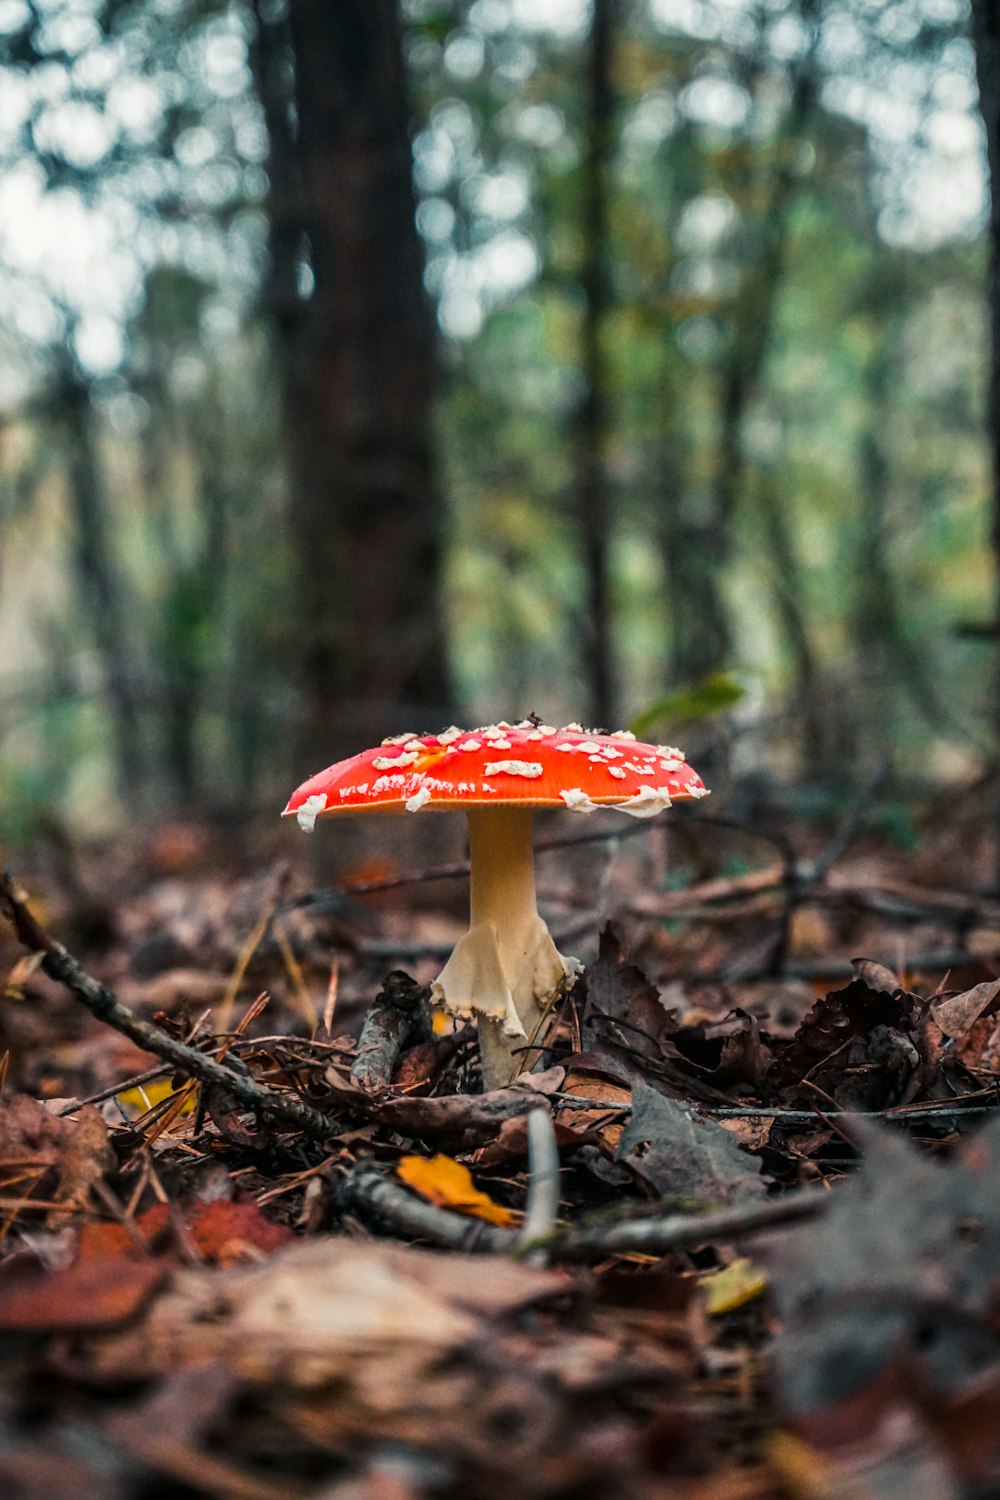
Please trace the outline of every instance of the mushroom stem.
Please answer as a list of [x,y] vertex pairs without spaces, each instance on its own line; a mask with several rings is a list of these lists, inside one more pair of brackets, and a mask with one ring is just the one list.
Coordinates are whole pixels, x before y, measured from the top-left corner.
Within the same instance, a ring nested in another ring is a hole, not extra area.
[[482,922],[497,928],[501,961],[518,957],[520,938],[539,921],[536,902],[533,850],[534,813],[531,808],[511,806],[502,808],[471,809],[467,812],[470,864],[470,928]]
[[532,846],[533,813],[529,807],[476,808],[468,812],[470,851],[470,926],[432,988],[449,1010],[461,1015],[476,1015],[479,1023],[484,1086],[488,1089],[509,1083],[532,1059],[522,1048],[536,1037],[543,1017],[567,977],[578,971],[578,963],[559,954],[544,922],[537,913]]

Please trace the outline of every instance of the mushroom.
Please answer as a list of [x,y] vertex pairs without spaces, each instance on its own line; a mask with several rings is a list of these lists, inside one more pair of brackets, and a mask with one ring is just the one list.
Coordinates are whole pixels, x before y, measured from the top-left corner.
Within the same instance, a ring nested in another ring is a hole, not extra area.
[[560,955],[536,907],[532,845],[533,812],[539,808],[563,808],[586,815],[603,806],[645,819],[669,807],[672,801],[707,795],[701,780],[676,748],[639,743],[627,730],[609,734],[588,731],[573,723],[559,730],[531,719],[512,726],[504,722],[468,731],[453,727],[437,735],[400,735],[314,775],[294,792],[282,815],[296,817],[303,830],[311,832],[318,819],[366,810],[387,812],[466,811],[470,850],[470,923],[432,987],[433,997],[452,1014],[478,1020],[484,1085],[487,1089],[508,1083],[523,1068],[527,1045],[539,1036],[544,1016],[569,980],[581,969],[577,960]]

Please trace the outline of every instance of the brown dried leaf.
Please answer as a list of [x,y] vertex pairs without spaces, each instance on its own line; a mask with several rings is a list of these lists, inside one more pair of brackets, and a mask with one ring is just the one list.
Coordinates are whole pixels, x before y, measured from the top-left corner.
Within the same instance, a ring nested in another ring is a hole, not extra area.
[[68,1215],[87,1206],[92,1190],[114,1166],[115,1158],[109,1143],[107,1127],[97,1107],[92,1105],[81,1108],[76,1119],[76,1127],[70,1135],[59,1163],[60,1180],[55,1194],[57,1206],[48,1215],[48,1226],[55,1229]]
[[962,1038],[979,1018],[995,1011],[1000,1000],[1000,979],[978,984],[969,990],[932,1002],[930,1009],[933,1019],[945,1034],[954,1039]]
[[548,1107],[545,1094],[559,1090],[564,1074],[563,1068],[554,1068],[541,1075],[529,1075],[518,1080],[516,1084],[480,1095],[453,1095],[425,1098],[387,1098],[373,1104],[372,1111],[376,1118],[408,1137],[469,1149],[493,1140],[502,1122],[526,1114],[531,1108]]
[[691,1109],[645,1085],[637,1084],[633,1091],[633,1116],[622,1132],[615,1160],[625,1163],[638,1176],[662,1196],[713,1203],[738,1201],[765,1191],[760,1174],[760,1162],[747,1155],[728,1132]]
[[869,959],[858,957],[851,960],[858,980],[873,991],[892,995],[901,988],[899,977],[885,965]]
[[485,1328],[487,1319],[526,1306],[563,1288],[559,1275],[524,1266],[503,1257],[449,1255],[379,1243],[324,1236],[290,1246],[257,1268],[221,1271],[195,1270],[178,1273],[175,1288],[155,1304],[144,1332],[146,1356],[157,1366],[163,1361],[221,1359],[233,1364],[255,1383],[281,1382],[301,1389],[351,1377],[360,1360],[384,1383],[382,1401],[441,1358],[443,1351],[462,1348]]
[[585,1046],[598,1048],[607,1041],[623,1040],[630,1052],[656,1060],[662,1057],[661,1040],[678,1029],[676,1018],[664,1007],[658,990],[635,965],[626,962],[616,935],[609,925],[601,933],[598,959],[586,969],[583,979],[585,998],[582,1023]]
[[106,1258],[75,1265],[49,1274],[36,1264],[24,1268],[18,1267],[0,1281],[0,1330],[11,1332],[88,1331],[119,1325],[136,1316],[168,1275],[168,1263],[158,1260],[126,1261],[116,1258]]
[[804,1097],[814,1101],[815,1093],[802,1083],[808,1078],[844,1108],[873,1109],[901,1102],[922,1060],[914,1038],[921,1024],[923,1005],[919,998],[898,990],[891,995],[870,988],[858,979],[843,988],[829,993],[811,1009],[786,1047],[779,1051],[766,1080],[788,1099]]
[[30,1169],[42,1170],[59,1162],[76,1129],[72,1121],[56,1116],[28,1095],[13,1094],[0,1097],[0,1163],[6,1172]]

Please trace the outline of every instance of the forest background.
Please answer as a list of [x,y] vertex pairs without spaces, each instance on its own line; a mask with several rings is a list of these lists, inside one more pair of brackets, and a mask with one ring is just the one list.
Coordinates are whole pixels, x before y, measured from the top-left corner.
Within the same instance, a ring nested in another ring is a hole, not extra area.
[[944,0],[343,0],[0,0],[0,794],[6,838],[23,840],[54,819],[89,835],[180,810],[271,820],[290,787],[321,765],[390,734],[527,714],[674,733],[693,718],[707,780],[787,779],[809,808],[827,806],[889,758],[901,790],[975,781],[996,758],[992,425],[987,140],[1000,125],[1000,48],[992,6]]

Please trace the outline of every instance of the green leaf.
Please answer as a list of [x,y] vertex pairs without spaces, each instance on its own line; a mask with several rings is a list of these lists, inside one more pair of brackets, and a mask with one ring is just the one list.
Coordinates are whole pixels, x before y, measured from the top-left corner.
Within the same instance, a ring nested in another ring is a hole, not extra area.
[[729,673],[713,673],[696,684],[667,696],[644,710],[631,721],[628,728],[641,740],[645,739],[653,728],[712,716],[721,712],[743,699],[745,691]]

